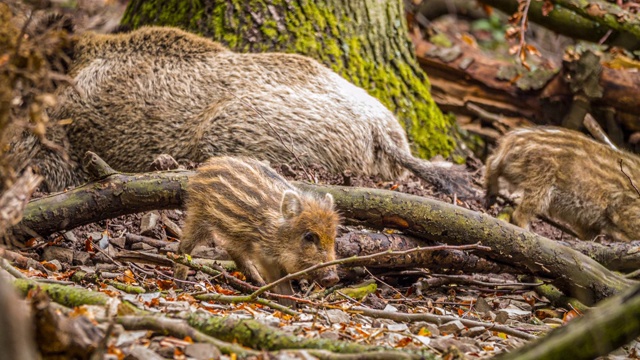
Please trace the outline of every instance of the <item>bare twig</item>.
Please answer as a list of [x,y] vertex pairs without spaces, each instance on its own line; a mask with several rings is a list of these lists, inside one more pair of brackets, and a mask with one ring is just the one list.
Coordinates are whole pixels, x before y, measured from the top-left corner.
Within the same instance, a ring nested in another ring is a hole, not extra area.
[[[288,307],[263,298],[252,298],[251,295],[226,295],[215,293],[208,293],[206,294],[195,295],[194,298],[203,301],[216,301],[226,303],[240,303],[244,302],[261,304],[261,305],[269,307],[273,309],[292,316],[296,316],[300,315],[300,313],[289,308]],[[296,299],[292,299],[295,301]]]
[[348,311],[350,311],[375,318],[383,318],[401,322],[409,322],[424,321],[437,324],[443,324],[448,322],[457,320],[467,327],[475,327],[480,326],[484,327],[488,330],[497,331],[520,338],[528,340],[536,339],[537,336],[513,329],[507,326],[479,321],[460,318],[453,316],[429,314],[425,313],[419,314],[411,314],[378,310],[361,307],[354,307]]
[[623,159],[619,159],[619,163],[621,172],[627,177],[631,185],[640,196],[640,191],[635,185],[633,181],[629,175],[624,171],[623,166]]
[[489,247],[477,243],[475,244],[455,246],[449,245],[443,245],[427,247],[418,247],[402,251],[393,251],[389,250],[365,256],[354,256],[347,258],[340,259],[324,263],[317,264],[306,269],[292,274],[290,274],[260,288],[250,295],[254,298],[282,283],[307,274],[318,269],[334,265],[343,265],[358,261],[372,259],[377,257],[398,255],[400,256],[416,252],[447,250],[476,250],[491,251]]

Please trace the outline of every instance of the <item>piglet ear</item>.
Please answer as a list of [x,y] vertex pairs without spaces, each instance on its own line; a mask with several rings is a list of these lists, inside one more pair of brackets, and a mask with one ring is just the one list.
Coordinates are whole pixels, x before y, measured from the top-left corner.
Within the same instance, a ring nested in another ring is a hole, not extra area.
[[328,192],[325,196],[325,200],[329,206],[329,207],[333,208],[334,204],[334,200],[333,196],[329,193]]
[[290,190],[286,190],[283,195],[281,206],[281,212],[285,219],[289,219],[296,216],[300,215],[302,211],[302,205],[301,200],[299,196],[296,192]]

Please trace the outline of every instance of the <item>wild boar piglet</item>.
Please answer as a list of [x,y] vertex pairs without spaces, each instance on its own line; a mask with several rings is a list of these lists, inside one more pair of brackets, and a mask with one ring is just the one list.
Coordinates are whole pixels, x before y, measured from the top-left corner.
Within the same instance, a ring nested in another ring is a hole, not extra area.
[[592,239],[601,234],[609,235],[616,241],[640,240],[640,195],[637,188],[640,184],[640,157],[629,152],[613,149],[578,132],[556,127],[519,128],[503,136],[493,154],[487,159],[485,181],[487,193],[487,205],[492,204],[500,189],[499,178],[503,178],[515,190],[522,191],[522,199],[513,214],[512,223],[525,229],[534,215],[543,215],[553,220],[559,220],[583,240]]
[[[294,273],[319,263],[335,260],[334,244],[339,217],[334,208],[333,197],[329,194],[321,196],[301,191],[290,184],[272,169],[261,162],[252,158],[223,156],[211,158],[199,167],[196,173],[188,182],[186,206],[187,216],[179,253],[190,254],[196,245],[213,240],[218,245],[225,249],[242,271],[260,285],[272,282],[290,273]],[[321,268],[309,276],[325,287],[337,283],[336,266]],[[290,283],[284,283],[276,288],[276,292],[289,295],[293,293]],[[187,268],[177,264],[175,276],[180,279],[186,279]]]

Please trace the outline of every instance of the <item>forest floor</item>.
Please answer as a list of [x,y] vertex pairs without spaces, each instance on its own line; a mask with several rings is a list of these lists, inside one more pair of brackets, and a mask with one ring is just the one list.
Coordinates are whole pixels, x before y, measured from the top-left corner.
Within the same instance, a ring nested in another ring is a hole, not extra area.
[[[45,264],[46,271],[22,270],[31,277],[68,284],[75,280],[79,286],[132,302],[141,308],[179,318],[188,313],[201,312],[240,319],[251,319],[303,338],[318,338],[406,349],[430,348],[437,353],[446,353],[452,345],[470,358],[485,358],[528,342],[517,334],[541,335],[579,315],[574,309],[555,307],[535,292],[533,285],[524,283],[516,276],[508,273],[494,274],[435,273],[429,271],[429,263],[423,267],[386,271],[361,269],[328,292],[302,282],[301,298],[314,298],[312,305],[300,304],[297,315],[291,316],[266,306],[250,303],[229,304],[213,301],[199,301],[193,297],[204,292],[232,295],[239,294],[224,278],[214,278],[199,272],[189,278],[190,284],[183,290],[172,280],[172,267],[135,260],[177,251],[176,226],[182,228],[185,214],[180,210],[165,210],[119,217],[80,227],[66,233],[51,235],[44,244],[20,253]],[[113,332],[110,354],[131,354],[131,350],[143,345],[165,358],[203,358],[189,340],[143,331],[126,331],[120,328]],[[350,177],[350,185],[391,190],[452,202],[451,198],[436,193],[425,183],[411,175],[401,181],[383,181],[368,177]],[[554,239],[568,239],[572,237],[537,219],[531,229],[541,235]],[[344,185],[344,176],[331,174],[316,166],[307,168],[322,184]],[[226,260],[226,253],[202,245],[193,252],[194,259]],[[306,180],[306,175],[298,166],[281,165],[274,168],[289,180]],[[395,313],[430,314],[440,318],[406,322],[391,319]],[[358,299],[345,295],[347,286],[377,284]],[[352,310],[357,306],[383,311],[383,317],[374,318]],[[485,211],[479,199],[468,202],[457,201],[457,205],[477,211]],[[94,281],[76,280],[72,275],[78,271],[96,275]],[[370,231],[342,225],[340,233]],[[491,324],[502,325],[518,333],[491,329]],[[471,169],[477,182],[481,181],[482,170]],[[464,320],[482,321],[487,326],[472,326]],[[496,205],[489,211],[495,216],[504,206]],[[619,356],[630,356],[625,350],[619,350]],[[636,343],[627,347],[635,352]]]

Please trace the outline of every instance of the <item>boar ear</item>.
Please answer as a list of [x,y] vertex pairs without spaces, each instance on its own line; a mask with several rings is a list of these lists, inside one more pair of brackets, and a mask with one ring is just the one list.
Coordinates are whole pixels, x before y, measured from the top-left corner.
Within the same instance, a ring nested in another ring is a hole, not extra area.
[[328,192],[325,196],[325,200],[329,206],[329,207],[333,208],[334,204],[334,200],[333,196],[329,193]]
[[281,206],[281,212],[285,219],[289,219],[300,214],[302,210],[302,206],[300,197],[295,192],[290,190],[286,190],[283,195]]

